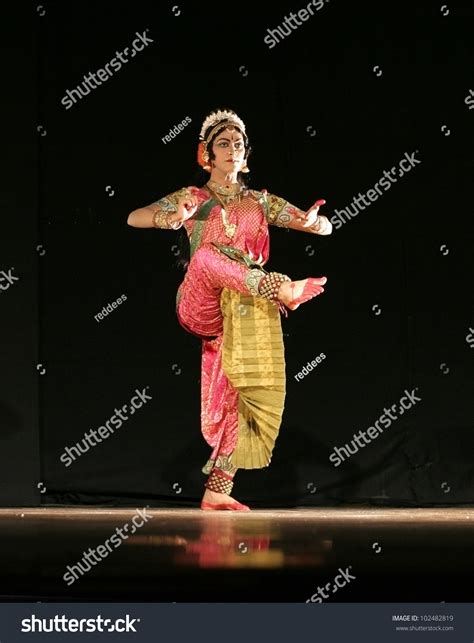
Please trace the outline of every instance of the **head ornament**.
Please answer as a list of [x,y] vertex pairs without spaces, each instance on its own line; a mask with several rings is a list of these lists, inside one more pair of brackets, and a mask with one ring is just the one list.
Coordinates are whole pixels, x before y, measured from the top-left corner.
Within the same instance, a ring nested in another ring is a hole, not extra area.
[[[244,122],[239,118],[235,112],[228,110],[217,110],[209,114],[205,119],[202,126],[199,137],[200,141],[198,145],[197,154],[197,160],[200,166],[207,171],[211,172],[211,167],[209,159],[209,154],[207,148],[209,142],[217,131],[222,127],[229,126],[238,127],[246,140],[247,137]],[[241,172],[249,172],[246,165]]]
[[[204,141],[206,132],[211,128],[224,121],[228,123],[237,126],[244,135],[245,133],[245,125],[235,112],[227,110],[218,110],[213,112],[207,116],[203,123],[199,137],[201,141]],[[207,138],[207,140],[211,137],[211,131]]]

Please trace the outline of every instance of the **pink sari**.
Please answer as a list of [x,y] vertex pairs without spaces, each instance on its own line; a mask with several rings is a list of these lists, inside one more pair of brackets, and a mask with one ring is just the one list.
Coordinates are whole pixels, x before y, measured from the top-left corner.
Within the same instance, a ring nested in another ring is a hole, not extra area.
[[[201,430],[206,441],[212,449],[210,457],[203,469],[203,473],[210,473],[214,465],[231,471],[230,457],[237,446],[239,429],[239,390],[232,385],[223,367],[224,312],[223,293],[226,289],[247,298],[241,301],[253,301],[246,279],[249,273],[249,265],[257,269],[267,262],[269,254],[269,238],[268,223],[264,208],[255,196],[262,193],[253,193],[242,200],[229,216],[231,223],[236,223],[237,227],[233,239],[226,236],[219,204],[207,203],[208,215],[204,221],[194,217],[184,222],[191,246],[191,258],[186,274],[177,292],[176,310],[179,321],[185,330],[202,339],[201,386]],[[220,252],[214,243],[230,246],[245,255],[251,264],[241,263]],[[209,201],[210,195],[205,189],[191,188],[198,200],[200,206]],[[258,457],[244,468],[253,468],[263,465]],[[275,418],[275,424],[281,422],[281,414]]]

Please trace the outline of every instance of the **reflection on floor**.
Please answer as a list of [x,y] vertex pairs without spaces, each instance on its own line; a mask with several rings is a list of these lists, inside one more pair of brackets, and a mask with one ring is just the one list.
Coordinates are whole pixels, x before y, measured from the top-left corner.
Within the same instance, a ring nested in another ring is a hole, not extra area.
[[283,510],[255,510],[251,512],[204,512],[194,509],[122,509],[54,506],[35,509],[0,509],[0,600],[74,601],[249,602],[469,602],[474,600],[472,581],[474,570],[474,507],[433,509],[327,508]]

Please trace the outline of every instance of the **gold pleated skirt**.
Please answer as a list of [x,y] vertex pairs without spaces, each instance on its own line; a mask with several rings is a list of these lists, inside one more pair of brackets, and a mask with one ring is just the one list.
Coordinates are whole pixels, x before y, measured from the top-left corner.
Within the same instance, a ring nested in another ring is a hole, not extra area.
[[229,381],[239,391],[239,403],[238,412],[239,420],[237,444],[231,458],[232,464],[238,468],[247,469],[261,468],[269,465],[282,420],[286,390],[286,378],[283,336],[279,309],[274,304],[263,298],[246,295],[224,288],[221,295],[221,306],[223,321],[222,367]]

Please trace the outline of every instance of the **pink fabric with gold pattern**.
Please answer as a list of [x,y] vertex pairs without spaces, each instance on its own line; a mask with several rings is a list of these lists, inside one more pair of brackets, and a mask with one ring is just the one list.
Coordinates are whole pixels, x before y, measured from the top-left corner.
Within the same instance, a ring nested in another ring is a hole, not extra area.
[[245,277],[248,271],[246,266],[225,256],[211,244],[202,244],[195,252],[189,264],[184,280],[180,286],[181,298],[177,310],[178,317],[180,322],[187,331],[203,338],[217,335],[223,331],[223,323],[220,305],[220,294],[224,287],[249,295],[249,291],[245,283]]
[[[201,243],[203,244],[215,241],[235,247],[247,253],[253,258],[257,259],[261,253],[263,260],[262,265],[268,261],[270,245],[268,226],[264,211],[260,204],[253,198],[249,196],[243,198],[241,202],[226,209],[228,224],[238,224],[233,239],[226,236],[221,214],[221,205],[216,205],[210,212],[202,236]],[[199,206],[209,199],[209,193],[203,188],[190,187],[193,193],[197,198]],[[184,224],[189,237],[197,221],[189,218]]]
[[[238,422],[238,391],[231,386],[222,368],[221,357],[223,322],[220,307],[220,294],[224,287],[246,294],[250,294],[244,281],[249,268],[221,254],[210,242],[216,241],[240,249],[256,260],[260,258],[261,265],[267,262],[269,254],[269,237],[268,224],[263,209],[257,201],[250,197],[244,197],[239,204],[226,208],[228,222],[238,224],[233,239],[226,236],[221,214],[221,206],[215,206],[210,212],[202,234],[201,244],[192,257],[180,289],[181,297],[177,307],[178,320],[186,330],[202,339],[201,392],[201,428],[204,438],[213,449],[210,459],[215,460],[217,456],[231,454],[237,442]],[[205,189],[192,188],[200,205],[210,197]],[[196,220],[189,219],[184,224],[189,237],[192,233]],[[216,335],[215,339],[205,339]]]
[[214,448],[210,460],[216,460],[218,455],[229,455],[234,449],[237,442],[238,414],[238,391],[231,385],[222,369],[221,354],[223,334],[222,333],[213,341],[203,340],[202,351],[201,398],[201,427],[202,433],[207,443]]

